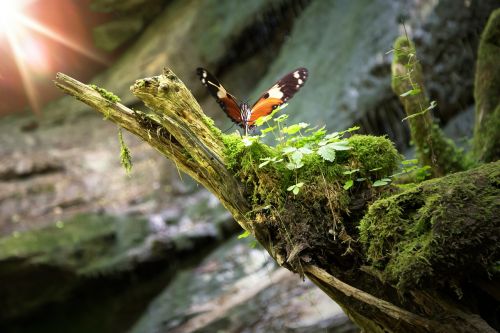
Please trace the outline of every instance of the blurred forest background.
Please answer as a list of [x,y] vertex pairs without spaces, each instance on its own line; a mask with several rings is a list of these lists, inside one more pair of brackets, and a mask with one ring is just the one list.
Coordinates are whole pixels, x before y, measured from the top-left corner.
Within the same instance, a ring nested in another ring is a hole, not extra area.
[[164,67],[170,67],[194,93],[205,111],[225,131],[231,123],[199,82],[194,68],[202,66],[213,72],[233,95],[252,102],[284,74],[300,66],[309,68],[309,81],[288,106],[289,123],[305,122],[335,131],[359,124],[361,132],[388,136],[407,157],[413,154],[403,108],[390,86],[391,48],[396,37],[403,33],[402,22],[416,45],[430,98],[439,104],[434,112],[446,134],[467,150],[474,123],[473,81],[479,36],[491,11],[500,6],[499,0],[262,0],[246,1],[224,0],[84,0],[31,0],[17,7],[20,12],[0,15],[0,134],[0,332],[358,332],[338,307],[315,287],[284,270],[278,269],[263,250],[253,247],[250,240],[235,238],[241,230],[215,198],[145,143],[124,132],[124,137],[131,150],[134,166],[130,177],[121,169],[117,127],[69,96],[63,98],[51,82],[59,71],[114,92],[128,107],[144,108],[128,90],[136,79],[160,74]]

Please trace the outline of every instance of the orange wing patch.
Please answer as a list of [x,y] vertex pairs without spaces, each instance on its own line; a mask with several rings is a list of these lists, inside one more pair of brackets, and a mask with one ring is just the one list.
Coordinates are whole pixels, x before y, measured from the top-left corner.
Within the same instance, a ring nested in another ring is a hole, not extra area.
[[252,109],[250,118],[248,122],[249,125],[252,126],[258,118],[268,115],[277,107],[282,104],[283,104],[283,100],[276,98],[261,98],[253,107]]

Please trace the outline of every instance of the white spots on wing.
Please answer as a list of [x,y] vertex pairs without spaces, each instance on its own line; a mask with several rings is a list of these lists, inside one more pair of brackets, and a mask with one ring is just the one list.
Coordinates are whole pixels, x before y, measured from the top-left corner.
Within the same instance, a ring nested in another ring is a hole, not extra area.
[[207,72],[205,71],[203,71],[202,76],[204,78],[208,77],[207,76]]
[[299,78],[297,81],[298,83],[298,85],[302,85],[303,84],[303,80]]
[[275,84],[267,93],[269,94],[269,98],[271,98],[282,99],[282,98],[284,95],[282,91],[281,90],[280,86],[276,85]]
[[300,77],[300,73],[298,70],[294,72],[293,75],[294,78],[299,79]]
[[206,85],[206,79],[204,78],[201,79],[202,84]]

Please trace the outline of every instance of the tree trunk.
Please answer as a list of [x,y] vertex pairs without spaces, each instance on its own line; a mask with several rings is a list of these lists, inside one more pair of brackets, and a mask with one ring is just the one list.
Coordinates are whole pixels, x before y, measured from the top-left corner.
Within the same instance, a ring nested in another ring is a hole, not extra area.
[[419,161],[424,165],[431,166],[431,171],[434,177],[439,177],[452,172],[461,171],[467,168],[468,164],[461,151],[458,150],[450,139],[446,138],[443,132],[435,122],[432,116],[432,109],[438,105],[431,104],[427,96],[423,82],[423,75],[421,67],[416,55],[416,51],[414,46],[407,36],[401,36],[394,42],[394,56],[391,68],[392,70],[392,81],[391,83],[394,93],[398,95],[401,102],[407,115],[406,119],[409,123],[412,139],[414,143]]
[[290,176],[277,168],[257,168],[261,158],[275,155],[273,148],[257,142],[249,146],[243,145],[240,137],[223,135],[203,113],[190,92],[170,70],[165,70],[163,75],[136,81],[130,90],[154,112],[149,114],[131,110],[109,98],[107,93],[92,88],[62,74],[58,74],[56,85],[103,114],[110,120],[142,138],[175,163],[179,168],[215,194],[243,228],[251,233],[280,265],[309,278],[342,307],[355,323],[368,332],[492,332],[499,328],[498,295],[499,275],[495,266],[499,259],[500,209],[498,199],[500,179],[500,163],[494,163],[472,170],[422,183],[403,191],[393,186],[378,188],[372,187],[370,181],[358,184],[348,191],[342,188],[345,166],[360,168],[364,176],[373,180],[390,174],[399,162],[399,155],[387,139],[368,136],[354,136],[349,139],[351,150],[339,153],[335,163],[314,161],[300,170],[307,181],[298,196],[286,190]]

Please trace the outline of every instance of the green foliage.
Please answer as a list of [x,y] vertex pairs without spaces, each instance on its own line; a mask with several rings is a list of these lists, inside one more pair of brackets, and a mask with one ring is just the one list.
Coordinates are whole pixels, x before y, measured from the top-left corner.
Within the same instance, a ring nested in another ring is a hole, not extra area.
[[[377,182],[383,181],[388,185],[387,177],[397,168],[400,156],[390,141],[383,137],[352,135],[359,127],[350,128],[344,131],[327,134],[324,128],[311,128],[305,123],[286,126],[284,123],[287,118],[287,114],[282,114],[274,119],[269,116],[261,118],[256,125],[269,125],[259,135],[242,137],[236,134],[223,135],[226,163],[252,191],[253,203],[259,206],[266,206],[271,202],[279,205],[284,202],[289,194],[296,195],[305,191],[309,194],[317,189],[319,182],[323,188],[329,183],[335,184],[339,192],[350,190],[357,184],[364,186],[379,186]],[[263,138],[274,140],[275,147],[263,143]],[[352,136],[347,138],[347,133]]]
[[304,184],[305,183],[302,182],[295,184],[288,187],[287,190],[287,191],[291,191],[294,195],[297,195],[299,193],[300,189]]
[[121,128],[119,128],[118,133],[119,140],[120,144],[120,160],[121,164],[125,170],[127,175],[130,175],[131,169],[132,171],[132,160],[129,148],[128,147],[124,142]]
[[[267,224],[273,235],[273,247],[277,253],[277,258],[287,258],[294,248],[313,248],[317,246],[325,246],[324,242],[334,242],[327,245],[338,257],[354,251],[351,246],[355,239],[349,235],[356,228],[346,222],[344,217],[350,214],[349,204],[351,199],[374,188],[373,182],[387,178],[399,166],[400,156],[388,138],[351,134],[359,128],[354,127],[344,131],[327,134],[324,128],[311,128],[305,123],[288,126],[284,124],[287,115],[281,115],[275,119],[268,118],[261,123],[269,125],[268,129],[255,136],[223,135],[225,147],[224,155],[226,164],[243,185],[244,192],[253,209],[246,217],[255,224]],[[298,256],[287,263],[300,272],[300,260]],[[264,138],[268,141],[274,140],[274,147],[263,142]],[[381,191],[372,191],[375,198]]]
[[238,235],[237,239],[238,238],[239,239],[243,239],[249,237],[251,235],[250,232],[249,232],[245,230],[242,234]]
[[348,190],[349,189],[353,186],[354,182],[352,179],[350,179],[346,181],[343,187],[344,190]]

